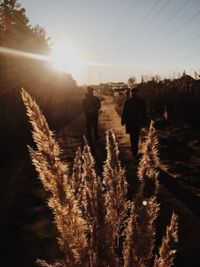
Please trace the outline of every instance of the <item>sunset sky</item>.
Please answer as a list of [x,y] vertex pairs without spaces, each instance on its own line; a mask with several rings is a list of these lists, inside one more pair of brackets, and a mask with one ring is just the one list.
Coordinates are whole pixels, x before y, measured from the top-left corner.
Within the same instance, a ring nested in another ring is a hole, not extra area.
[[127,81],[130,76],[136,76],[139,82],[141,75],[151,75],[159,74],[162,78],[167,77],[172,77],[185,69],[187,73],[192,74],[200,69],[200,0],[55,0],[20,0],[20,2],[25,9],[32,25],[38,24],[45,29],[47,33],[51,38],[51,42],[55,44],[60,42],[69,44],[77,49],[83,58],[89,62],[87,66],[79,77],[75,77],[79,84],[119,81]]

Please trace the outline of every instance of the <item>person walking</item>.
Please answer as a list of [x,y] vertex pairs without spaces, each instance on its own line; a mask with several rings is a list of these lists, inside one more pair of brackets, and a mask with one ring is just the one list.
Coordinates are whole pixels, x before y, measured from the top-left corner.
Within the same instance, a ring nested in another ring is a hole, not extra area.
[[90,87],[87,87],[87,93],[84,99],[83,100],[83,107],[86,119],[86,128],[88,141],[92,141],[93,135],[95,139],[97,139],[99,138],[98,131],[98,115],[101,105],[100,101],[98,97],[94,96],[94,88]]
[[123,108],[121,120],[121,124],[126,126],[126,134],[127,132],[130,136],[131,149],[133,156],[137,157],[138,155],[138,147],[140,132],[141,129],[144,125],[146,121],[146,105],[144,100],[137,95],[137,88],[133,88],[131,91],[131,97],[125,101]]

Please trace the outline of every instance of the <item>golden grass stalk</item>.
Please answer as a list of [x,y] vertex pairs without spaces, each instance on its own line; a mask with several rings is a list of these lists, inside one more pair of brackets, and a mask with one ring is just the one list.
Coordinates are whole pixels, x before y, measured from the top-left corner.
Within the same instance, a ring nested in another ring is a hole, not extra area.
[[82,206],[83,192],[84,187],[83,172],[83,167],[82,152],[80,148],[78,148],[76,152],[75,159],[74,157],[73,170],[71,180],[71,186],[76,200],[77,200],[80,207]]
[[57,143],[53,134],[50,130],[44,116],[36,103],[25,90],[22,89],[22,98],[24,102],[30,122],[33,128],[33,136],[36,146],[36,152],[30,147],[30,152],[33,163],[46,190],[51,191],[51,196],[48,201],[48,204],[51,208],[53,210],[55,222],[59,233],[59,243],[65,255],[65,262],[70,266],[81,266],[82,262],[86,255],[87,248],[86,231],[86,223],[82,217],[81,211],[78,206],[71,187],[67,171],[68,169],[67,165],[60,160],[60,149],[58,143]]
[[109,225],[105,219],[105,202],[103,192],[102,184],[100,179],[97,175],[95,169],[95,162],[90,150],[90,148],[86,143],[83,150],[82,158],[83,160],[83,174],[84,186],[83,203],[84,207],[83,210],[84,217],[88,225],[89,233],[89,237],[90,265],[93,266],[100,266],[104,267],[109,266],[116,266],[116,261],[111,241],[109,234]]
[[132,205],[130,216],[128,220],[128,223],[125,232],[125,236],[126,238],[123,245],[123,253],[124,263],[124,267],[130,267],[133,265],[134,253],[133,249],[132,248],[134,247],[133,234],[136,217],[136,215],[134,211],[134,206]]
[[146,266],[153,256],[153,251],[155,244],[155,235],[156,231],[155,226],[155,221],[158,215],[159,207],[156,197],[157,190],[158,186],[157,177],[157,169],[159,162],[157,147],[158,143],[156,134],[153,126],[153,122],[151,122],[150,128],[147,136],[146,141],[143,147],[143,154],[138,170],[138,175],[140,182],[139,190],[136,195],[132,209],[131,215],[128,221],[128,225],[125,231],[125,235],[126,237],[124,245],[123,253],[124,257],[124,263],[126,267],[129,267],[131,261],[133,264],[133,266]]
[[159,257],[156,257],[155,261],[154,262],[154,267],[171,267],[173,264],[176,251],[175,246],[176,248],[176,244],[178,241],[178,234],[177,236],[178,230],[178,224],[177,219],[178,219],[177,215],[173,213],[171,219],[169,227],[168,225],[166,231],[166,235],[163,237],[161,246],[159,252]]
[[155,235],[155,220],[157,216],[159,208],[155,198],[151,197],[148,202],[142,203],[140,199],[137,199],[133,205],[130,216],[128,220],[128,224],[125,230],[125,239],[123,249],[124,263],[124,267],[133,267],[148,266],[148,261],[149,263],[153,256],[154,241]]
[[144,141],[143,149],[143,153],[142,158],[139,164],[138,171],[137,175],[141,183],[141,193],[143,193],[145,199],[146,198],[150,197],[157,193],[159,184],[158,181],[157,177],[159,172],[158,173],[158,168],[160,164],[160,162],[158,152],[158,140],[154,126],[154,122],[152,121],[151,121],[149,130],[147,136],[145,143]]
[[127,200],[127,191],[128,185],[126,181],[125,172],[120,163],[119,158],[119,153],[118,146],[116,141],[115,136],[112,130],[108,130],[106,137],[107,158],[104,164],[103,169],[103,183],[106,189],[105,192],[106,214],[106,218],[107,222],[111,225],[112,229],[113,240],[119,237],[121,233],[121,230],[124,225],[125,219],[127,217],[130,203]]

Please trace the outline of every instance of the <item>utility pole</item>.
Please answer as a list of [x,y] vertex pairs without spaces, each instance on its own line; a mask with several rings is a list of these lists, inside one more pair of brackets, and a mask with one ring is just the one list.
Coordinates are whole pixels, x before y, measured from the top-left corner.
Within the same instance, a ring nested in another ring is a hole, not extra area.
[[91,85],[91,73],[92,69],[91,71],[91,66],[88,66],[88,85]]
[[102,81],[102,74],[100,70],[99,73],[99,85]]

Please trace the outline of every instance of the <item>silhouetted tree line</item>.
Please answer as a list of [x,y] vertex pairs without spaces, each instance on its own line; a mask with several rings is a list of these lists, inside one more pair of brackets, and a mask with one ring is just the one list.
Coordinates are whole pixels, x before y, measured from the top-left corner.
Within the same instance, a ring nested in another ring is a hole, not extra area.
[[48,55],[49,51],[49,40],[44,29],[38,26],[31,26],[27,17],[25,9],[15,0],[0,0],[0,139],[1,147],[15,144],[20,142],[24,144],[29,136],[29,127],[26,122],[25,115],[25,111],[21,101],[20,92],[22,86],[36,99],[52,127],[56,128],[70,121],[80,110],[80,93],[75,82],[71,76],[63,73],[59,73],[52,69],[48,61],[39,60],[3,52],[1,48],[8,48],[17,51],[42,55]]
[[149,111],[150,116],[154,119],[163,116],[163,112],[167,112],[167,119],[171,121],[181,121],[186,122],[195,126],[200,127],[200,122],[199,118],[200,110],[200,79],[195,79],[188,75],[184,72],[182,76],[178,79],[171,80],[167,79],[161,80],[153,79],[147,82],[141,82],[138,86],[141,96],[146,100]]

